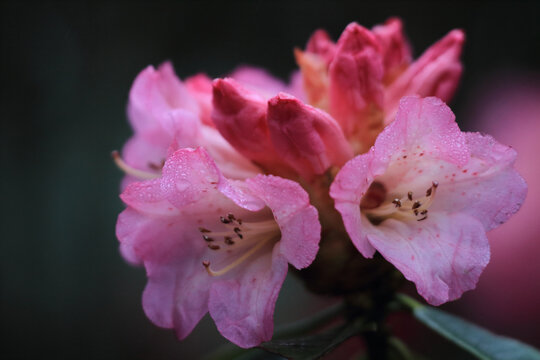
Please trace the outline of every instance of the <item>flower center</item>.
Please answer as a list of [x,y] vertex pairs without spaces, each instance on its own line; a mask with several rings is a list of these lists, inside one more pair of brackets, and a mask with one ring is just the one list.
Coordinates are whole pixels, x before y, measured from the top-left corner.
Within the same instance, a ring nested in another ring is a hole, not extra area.
[[281,233],[279,227],[274,219],[255,222],[245,222],[231,214],[225,216],[221,216],[220,221],[226,230],[217,232],[202,227],[198,228],[202,235],[203,240],[207,243],[208,248],[218,253],[226,253],[225,258],[233,257],[234,259],[226,265],[220,270],[215,270],[211,269],[209,260],[204,260],[202,263],[209,275],[214,276],[220,276],[225,274],[234,269],[243,263],[269,242],[279,239]]
[[428,218],[428,209],[433,202],[437,189],[439,185],[437,181],[433,181],[431,186],[426,191],[424,196],[416,197],[414,193],[410,191],[405,195],[401,197],[396,197],[390,200],[386,200],[386,190],[383,184],[379,182],[373,182],[365,195],[362,199],[360,206],[361,210],[372,223],[376,225],[387,219],[392,218],[400,220],[412,220],[422,221]]

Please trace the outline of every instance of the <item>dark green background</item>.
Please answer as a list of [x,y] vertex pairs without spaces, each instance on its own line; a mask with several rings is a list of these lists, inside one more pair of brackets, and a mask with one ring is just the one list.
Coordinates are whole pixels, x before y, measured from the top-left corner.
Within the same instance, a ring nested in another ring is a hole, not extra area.
[[[119,182],[122,176],[110,159],[111,150],[120,148],[131,133],[125,114],[127,95],[134,77],[147,65],[172,60],[180,78],[203,70],[213,77],[225,74],[241,63],[256,64],[285,79],[295,66],[291,50],[296,46],[303,46],[312,31],[320,27],[326,28],[335,38],[351,20],[370,27],[395,14],[403,18],[416,55],[451,29],[459,27],[467,31],[467,43],[463,57],[465,72],[460,90],[452,105],[463,128],[473,127],[466,114],[477,84],[501,71],[525,70],[538,71],[540,62],[540,7],[538,2],[375,2],[265,1],[255,0],[231,2],[121,2],[95,3],[45,2],[41,4],[3,1],[0,6],[1,45],[0,52],[1,85],[0,104],[2,160],[1,299],[2,353],[14,358],[192,359],[224,342],[207,318],[184,343],[178,343],[172,332],[155,327],[144,316],[139,299],[145,283],[144,270],[128,266],[119,255],[114,232],[116,217],[123,207],[118,198]],[[289,280],[278,302],[276,322],[281,323],[313,312],[326,301],[308,296],[297,281]]]

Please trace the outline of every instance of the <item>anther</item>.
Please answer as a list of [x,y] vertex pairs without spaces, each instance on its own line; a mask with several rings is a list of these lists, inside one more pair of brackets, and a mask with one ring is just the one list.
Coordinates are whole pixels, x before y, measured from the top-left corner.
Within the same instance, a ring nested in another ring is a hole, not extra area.
[[213,242],[214,240],[214,239],[208,236],[203,234],[203,239],[207,242]]
[[437,188],[439,185],[440,184],[436,181],[433,181],[432,184],[434,188]]
[[236,227],[233,229],[236,234],[240,233],[241,231],[242,230],[238,227]]
[[208,260],[204,260],[203,262],[202,260],[202,265],[206,268],[208,268],[210,266],[210,262]]
[[395,207],[401,207],[402,203],[401,205],[401,200],[396,198],[396,199],[393,200],[392,203],[395,204]]
[[431,196],[432,192],[432,189],[434,188],[431,187],[427,189],[426,194],[427,197]]
[[412,209],[418,209],[422,205],[420,201],[417,200],[417,202],[416,200],[412,206]]
[[421,221],[427,219],[427,215],[425,216],[424,217],[417,220],[417,221]]
[[212,244],[208,244],[208,247],[212,250],[219,250],[220,248],[220,246],[218,245]]
[[229,245],[233,245],[235,242],[231,239],[233,238],[229,236],[225,236],[224,240],[225,244]]
[[147,164],[149,168],[155,171],[161,171],[164,166],[165,162],[165,159],[162,159],[159,164],[156,164],[152,162],[150,162]]
[[220,221],[225,224],[228,224],[232,221],[222,216],[220,216]]
[[205,228],[201,227],[199,227],[199,231],[202,233],[210,233],[211,231]]
[[419,213],[420,212],[416,209],[413,209],[415,210],[413,211],[416,217]]
[[419,213],[422,215],[426,215],[428,212],[428,210],[424,210]]
[[413,199],[413,192],[411,191],[409,191],[407,196],[410,201],[414,200]]
[[232,221],[236,220],[235,216],[231,213],[230,212],[227,216],[228,219]]

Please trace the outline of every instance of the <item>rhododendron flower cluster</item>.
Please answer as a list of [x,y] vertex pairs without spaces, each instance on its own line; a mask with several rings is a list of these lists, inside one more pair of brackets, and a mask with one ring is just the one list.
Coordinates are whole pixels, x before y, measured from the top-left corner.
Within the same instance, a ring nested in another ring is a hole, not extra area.
[[300,68],[288,86],[259,69],[244,67],[226,77],[213,80],[202,74],[180,81],[169,63],[145,69],[133,83],[127,113],[135,133],[115,160],[126,173],[121,198],[128,207],[118,216],[117,233],[125,259],[145,266],[149,280],[142,299],[145,313],[156,325],[174,329],[182,340],[208,311],[221,334],[240,347],[252,347],[272,338],[274,306],[289,265],[300,270],[318,262],[317,256],[333,245],[329,232],[350,240],[363,256],[370,259],[377,251],[417,287],[419,293],[434,306],[460,297],[463,292],[474,288],[489,259],[489,247],[485,232],[500,225],[518,210],[526,194],[526,184],[513,167],[516,153],[487,135],[460,132],[450,108],[445,104],[455,91],[462,69],[459,59],[464,38],[460,30],[451,31],[414,62],[399,19],[392,19],[369,30],[355,23],[349,25],[335,44],[322,29],[315,32],[304,50],[294,50]]

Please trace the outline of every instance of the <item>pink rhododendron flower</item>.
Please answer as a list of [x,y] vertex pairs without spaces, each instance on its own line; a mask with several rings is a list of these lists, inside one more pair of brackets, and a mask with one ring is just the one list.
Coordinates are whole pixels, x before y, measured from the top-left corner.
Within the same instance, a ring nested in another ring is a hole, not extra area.
[[[378,251],[416,285],[420,294],[435,305],[457,298],[465,291],[473,288],[489,259],[489,246],[484,233],[507,220],[522,204],[527,186],[513,168],[515,152],[487,136],[460,131],[449,108],[443,103],[452,97],[462,70],[459,58],[464,38],[462,31],[453,30],[414,62],[399,19],[392,19],[370,30],[352,22],[335,44],[322,29],[315,32],[304,51],[294,51],[301,71],[294,74],[289,86],[260,69],[240,67],[228,77],[213,80],[200,73],[181,82],[170,63],[147,68],[137,77],[130,92],[128,115],[135,133],[115,160],[127,174],[121,199],[129,206],[118,218],[117,231],[123,256],[132,263],[145,264],[149,280],[142,301],[147,316],[158,326],[176,329],[179,339],[185,338],[208,311],[223,336],[241,347],[252,347],[272,338],[274,305],[290,264],[301,270],[314,262],[322,231],[321,254],[310,269],[337,268],[315,288],[327,291],[329,283],[347,284],[335,291],[340,294],[358,293],[362,288],[348,270],[362,270],[363,257],[353,250],[348,237],[366,258]],[[397,108],[402,95],[439,96],[441,98],[406,97]],[[340,282],[336,280],[347,276],[353,280]],[[384,267],[395,273],[386,261]]]
[[453,113],[440,99],[432,98],[407,97],[402,100],[395,120],[381,133],[370,151],[351,160],[340,170],[331,187],[330,194],[335,201],[337,210],[341,213],[348,233],[354,244],[365,257],[372,257],[377,250],[416,285],[419,293],[430,303],[436,305],[458,298],[463,292],[474,288],[490,257],[489,245],[485,233],[505,222],[523,203],[527,189],[525,182],[513,168],[516,155],[514,150],[498,143],[489,136],[476,133],[462,133],[455,122]]
[[120,197],[129,207],[119,215],[117,235],[124,248],[145,264],[149,281],[143,295],[143,306],[146,314],[156,325],[175,329],[180,340],[187,336],[205,313],[209,311],[222,335],[240,347],[252,347],[271,338],[273,330],[273,313],[276,300],[287,271],[288,263],[299,269],[306,267],[313,261],[317,252],[320,233],[317,211],[309,202],[306,192],[295,182],[277,177],[260,175],[242,181],[226,179],[205,149],[179,149],[168,157],[160,178],[130,184]]
[[322,30],[316,31],[308,42],[305,51],[296,50],[295,55],[302,72],[305,92],[309,103],[326,111],[336,119],[357,153],[365,152],[369,148],[384,125],[392,121],[400,98],[407,95],[436,96],[447,102],[451,98],[457,86],[462,70],[462,66],[459,60],[465,35],[459,30],[453,30],[427,50],[416,61],[412,62],[410,48],[402,32],[402,22],[396,18],[391,18],[383,25],[375,26],[371,31],[355,23],[349,24],[337,42],[333,43],[327,33]]

